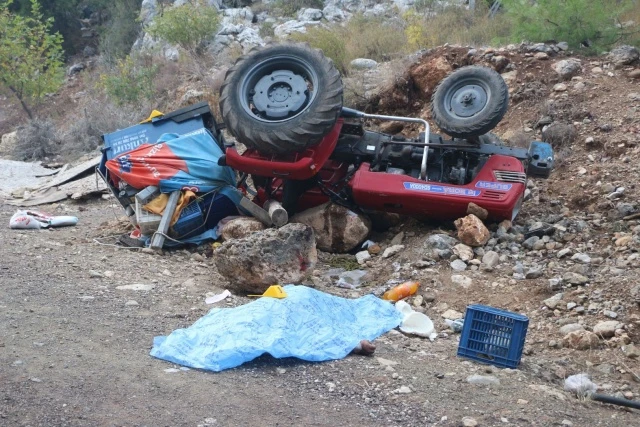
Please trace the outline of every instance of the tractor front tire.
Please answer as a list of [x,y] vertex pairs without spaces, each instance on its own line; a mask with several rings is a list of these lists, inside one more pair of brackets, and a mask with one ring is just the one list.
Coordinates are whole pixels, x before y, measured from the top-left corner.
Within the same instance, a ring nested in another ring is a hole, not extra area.
[[500,74],[490,68],[481,66],[469,66],[460,68],[449,75],[440,82],[433,95],[431,109],[433,120],[443,132],[455,138],[471,138],[478,137],[487,133],[496,127],[507,111],[509,98],[507,86]]

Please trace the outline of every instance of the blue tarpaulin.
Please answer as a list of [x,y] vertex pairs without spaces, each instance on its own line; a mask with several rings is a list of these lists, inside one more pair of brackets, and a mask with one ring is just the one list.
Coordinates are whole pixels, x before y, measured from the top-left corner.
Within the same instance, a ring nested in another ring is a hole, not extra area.
[[169,335],[156,337],[150,354],[155,357],[188,367],[216,371],[236,367],[261,355],[267,353],[276,358],[294,357],[304,360],[317,362],[344,358],[364,339],[371,341],[399,325],[403,317],[391,303],[370,295],[355,299],[347,299],[327,294],[307,287],[289,285],[284,287],[287,297],[282,299],[264,297],[245,305],[233,308],[215,308],[188,328],[176,330]]

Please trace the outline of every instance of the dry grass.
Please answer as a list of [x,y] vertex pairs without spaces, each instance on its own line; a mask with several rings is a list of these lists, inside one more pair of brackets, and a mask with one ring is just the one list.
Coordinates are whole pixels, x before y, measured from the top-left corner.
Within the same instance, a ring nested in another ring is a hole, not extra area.
[[316,48],[322,50],[325,55],[333,60],[337,68],[344,74],[348,74],[350,61],[357,58],[367,58],[379,61],[386,61],[403,55],[407,50],[407,41],[402,22],[361,16],[355,16],[344,25],[336,24],[324,27],[320,26],[308,28],[306,33],[298,33],[292,34],[291,38],[297,41],[305,42]]
[[488,13],[478,5],[479,9],[474,13],[462,7],[456,6],[440,7],[436,15],[411,13],[404,14],[408,24],[406,31],[409,44],[413,49],[432,48],[446,43],[453,44],[478,46],[496,44],[499,40],[509,36],[511,32],[511,24],[504,15],[499,14],[492,18],[488,18]]
[[18,128],[16,136],[16,143],[12,154],[15,159],[23,161],[32,161],[50,159],[54,158],[61,152],[62,142],[54,125],[51,121],[44,119],[34,118]]

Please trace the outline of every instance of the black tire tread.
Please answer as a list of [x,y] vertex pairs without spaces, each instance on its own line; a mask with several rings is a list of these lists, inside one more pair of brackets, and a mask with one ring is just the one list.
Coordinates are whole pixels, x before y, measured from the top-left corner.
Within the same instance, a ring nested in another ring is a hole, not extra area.
[[[241,56],[227,72],[225,76],[225,80],[220,90],[220,111],[230,133],[246,146],[267,154],[280,154],[300,151],[318,143],[334,126],[339,116],[342,107],[343,97],[343,90],[341,77],[333,62],[324,56],[319,50],[310,48],[308,44],[298,43],[287,43],[283,44],[270,44],[252,49],[249,54]],[[326,76],[326,86],[319,90],[313,103],[312,111],[304,111],[300,116],[296,117],[289,122],[278,123],[271,131],[265,131],[258,126],[250,126],[240,116],[243,112],[236,111],[232,106],[231,97],[236,96],[234,89],[237,82],[234,82],[235,75],[247,61],[252,61],[254,55],[273,49],[280,49],[283,47],[295,51],[305,50],[309,54],[313,56],[316,63],[321,64],[322,70],[315,71]]]
[[[494,129],[504,116],[508,108],[508,101],[509,97],[507,85],[499,74],[491,68],[476,65],[463,67],[458,69],[440,81],[436,88],[432,97],[431,108],[431,112],[433,120],[443,132],[455,138],[468,138],[483,135]],[[461,75],[472,75],[476,77],[481,76],[493,90],[492,98],[494,105],[490,105],[486,113],[471,122],[459,124],[452,122],[444,108],[444,100],[442,99],[445,93],[445,87],[461,77]]]

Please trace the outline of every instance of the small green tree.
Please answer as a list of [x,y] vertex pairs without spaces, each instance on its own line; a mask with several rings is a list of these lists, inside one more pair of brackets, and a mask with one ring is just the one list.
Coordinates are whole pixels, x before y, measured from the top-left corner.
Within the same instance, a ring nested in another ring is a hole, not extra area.
[[214,36],[218,30],[219,24],[219,18],[217,9],[203,0],[190,0],[182,5],[172,7],[164,11],[161,15],[156,17],[145,30],[152,36],[164,40],[169,43],[177,45],[191,53],[197,53],[198,49],[205,40]]
[[620,25],[619,19],[621,15],[633,5],[633,0],[619,0],[615,1],[607,0],[538,0],[534,2],[527,0],[504,0],[503,4],[507,13],[513,20],[514,26],[513,39],[517,41],[526,40],[534,42],[550,40],[565,41],[573,48],[587,47],[594,51],[607,48],[631,35],[629,30]]
[[38,0],[31,0],[32,11],[30,16],[25,17],[14,14],[8,10],[13,0],[8,0],[0,4],[0,87],[10,91],[19,101],[30,119],[34,117],[27,101],[36,101],[40,99],[47,93],[54,92],[58,90],[64,81],[62,38],[58,33],[52,35],[49,31],[53,23],[53,19],[43,19]]

